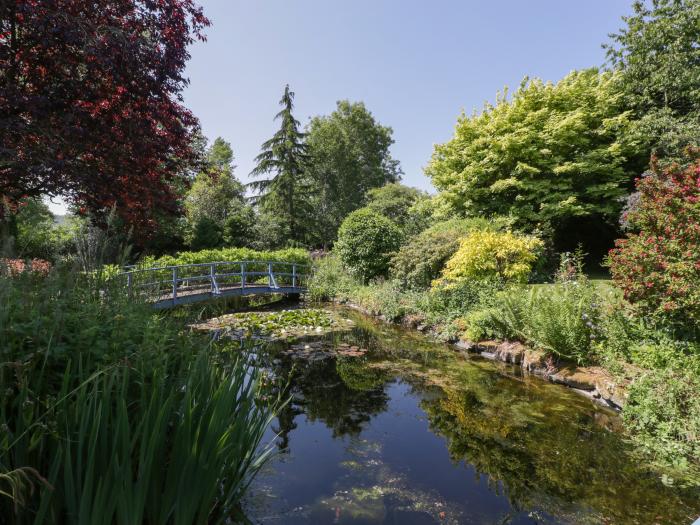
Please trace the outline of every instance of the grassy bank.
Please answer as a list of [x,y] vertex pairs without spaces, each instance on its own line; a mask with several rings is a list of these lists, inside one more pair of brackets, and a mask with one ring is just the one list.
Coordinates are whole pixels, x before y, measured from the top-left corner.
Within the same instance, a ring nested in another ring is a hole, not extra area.
[[497,279],[465,280],[445,286],[433,286],[420,290],[408,289],[397,280],[382,280],[364,284],[352,277],[336,257],[330,256],[318,263],[310,287],[310,296],[316,300],[332,300],[352,303],[375,315],[380,315],[390,321],[430,330],[436,336],[446,340],[465,339],[473,341],[491,339],[519,341],[535,349],[546,351],[555,362],[603,366],[623,382],[629,384],[629,397],[622,415],[630,435],[659,462],[684,470],[700,467],[700,400],[696,394],[700,389],[700,345],[692,340],[685,339],[639,315],[610,284],[591,281],[579,274],[562,275],[554,283],[535,285],[509,284]]
[[248,364],[245,353],[229,353],[224,346],[212,346],[208,339],[185,331],[180,320],[153,311],[148,305],[127,301],[123,290],[96,276],[54,270],[45,277],[31,272],[0,277],[0,438],[0,513],[8,523],[219,523],[231,518],[250,480],[270,452],[259,446],[277,402],[261,402],[264,384],[260,371]]

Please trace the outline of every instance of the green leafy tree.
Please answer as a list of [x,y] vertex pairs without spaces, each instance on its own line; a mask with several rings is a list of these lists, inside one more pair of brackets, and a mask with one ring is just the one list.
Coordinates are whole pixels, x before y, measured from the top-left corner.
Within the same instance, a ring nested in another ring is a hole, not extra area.
[[223,231],[223,238],[225,246],[234,247],[247,247],[252,246],[253,238],[256,234],[255,230],[256,218],[255,213],[252,207],[248,205],[243,205],[231,211],[225,221]]
[[625,109],[614,73],[599,73],[595,68],[571,73],[556,84],[526,79],[510,99],[505,95],[499,96],[496,105],[487,105],[481,113],[459,118],[453,139],[436,147],[426,172],[445,197],[462,214],[512,216],[515,226],[529,230],[539,229],[553,238],[556,249],[572,251],[580,241],[589,253],[602,255],[612,243],[616,233],[615,224],[630,182],[642,164],[638,149],[626,141],[631,116]]
[[653,0],[649,2],[636,1],[633,5],[633,15],[624,18],[625,26],[617,33],[610,35],[612,42],[606,46],[609,61],[620,73],[621,84],[629,106],[633,107],[639,118],[634,130],[636,139],[643,143],[654,153],[670,160],[680,160],[684,148],[689,145],[697,146],[700,139],[700,26],[700,0]]
[[267,141],[262,144],[262,151],[256,158],[257,165],[251,173],[252,177],[260,177],[267,174],[272,174],[271,178],[265,178],[252,182],[247,185],[258,193],[252,200],[268,212],[278,215],[286,225],[288,239],[302,243],[305,238],[302,220],[308,209],[304,197],[304,166],[307,160],[307,146],[304,140],[305,134],[299,130],[300,123],[292,115],[294,94],[287,85],[280,103],[282,110],[274,117],[281,122],[280,129]]
[[362,208],[349,214],[340,226],[335,251],[348,270],[356,277],[366,282],[373,278],[387,275],[391,258],[399,248],[403,239],[402,232],[394,222],[379,213],[366,208]]
[[368,190],[368,202],[366,207],[383,215],[392,220],[408,234],[417,233],[426,227],[428,218],[416,205],[423,200],[428,199],[428,194],[418,189],[398,183],[390,183],[380,187]]
[[313,187],[315,217],[313,226],[314,240],[323,246],[334,242],[340,224],[349,213],[365,204],[368,190],[399,181],[401,173],[399,162],[391,157],[390,148],[393,143],[392,128],[380,125],[362,102],[338,101],[336,110],[327,116],[317,116],[310,121],[307,128],[307,140],[310,155],[307,167],[307,173]]
[[[206,244],[208,248],[218,246],[225,241],[223,231],[230,216],[248,213],[242,210],[247,208],[244,197],[244,187],[234,175],[233,154],[230,144],[219,137],[212,144],[205,153],[205,163],[204,170],[197,175],[185,198],[186,217],[190,246]],[[208,227],[215,227],[215,231],[207,233],[203,230]],[[218,239],[219,244],[210,244]]]
[[216,222],[210,218],[206,217],[202,217],[195,223],[190,244],[191,248],[196,251],[206,249],[216,248],[222,246],[223,242],[223,234],[222,227]]

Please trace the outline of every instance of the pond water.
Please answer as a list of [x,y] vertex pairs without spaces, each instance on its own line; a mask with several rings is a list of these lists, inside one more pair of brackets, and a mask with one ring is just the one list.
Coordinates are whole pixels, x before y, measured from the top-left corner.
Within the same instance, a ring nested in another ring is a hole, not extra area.
[[523,376],[518,368],[456,353],[450,346],[429,342],[419,334],[382,324],[350,311],[341,312],[355,322],[351,329],[306,340],[302,345],[274,344],[258,357],[279,378],[291,377],[288,390],[292,398],[273,425],[268,438],[275,439],[278,452],[254,480],[243,508],[251,523],[296,525],[309,524],[373,525],[474,524],[689,524],[700,515],[700,492],[694,487],[681,486],[642,463],[619,434],[619,417],[576,393],[533,377]]

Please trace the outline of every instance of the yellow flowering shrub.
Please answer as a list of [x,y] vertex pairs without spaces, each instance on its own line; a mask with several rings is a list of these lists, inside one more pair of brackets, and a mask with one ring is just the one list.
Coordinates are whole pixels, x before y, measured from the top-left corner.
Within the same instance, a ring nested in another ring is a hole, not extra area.
[[448,261],[438,282],[452,282],[462,280],[473,280],[497,277],[507,281],[523,282],[527,280],[537,256],[537,252],[543,245],[542,241],[535,237],[520,235],[509,232],[500,232],[484,230],[476,230],[462,239],[458,250]]

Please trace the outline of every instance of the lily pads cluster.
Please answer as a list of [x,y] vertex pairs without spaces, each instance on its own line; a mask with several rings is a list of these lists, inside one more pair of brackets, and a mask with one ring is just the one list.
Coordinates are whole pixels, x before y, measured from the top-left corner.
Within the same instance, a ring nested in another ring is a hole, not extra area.
[[223,315],[193,326],[194,328],[204,330],[221,330],[230,332],[244,337],[257,336],[273,339],[279,339],[294,338],[312,335],[318,335],[332,331],[346,329],[352,326],[353,322],[333,312],[327,310],[311,308],[271,311],[249,312],[242,312]]
[[289,356],[293,359],[300,359],[312,361],[317,361],[332,357],[363,357],[369,350],[356,346],[352,346],[347,343],[341,343],[335,346],[332,342],[326,341],[309,341],[293,345],[282,351],[281,353]]

